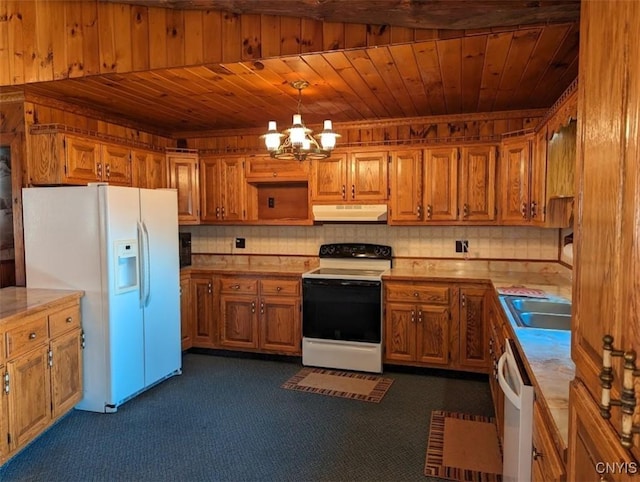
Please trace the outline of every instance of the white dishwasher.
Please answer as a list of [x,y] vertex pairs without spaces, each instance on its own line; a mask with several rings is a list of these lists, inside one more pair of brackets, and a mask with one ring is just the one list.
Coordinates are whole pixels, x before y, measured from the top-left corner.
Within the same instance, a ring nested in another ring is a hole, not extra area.
[[504,416],[503,451],[503,482],[529,482],[531,478],[532,454],[532,431],[534,390],[513,340],[507,338],[505,351],[499,359],[498,368],[498,382],[505,395]]

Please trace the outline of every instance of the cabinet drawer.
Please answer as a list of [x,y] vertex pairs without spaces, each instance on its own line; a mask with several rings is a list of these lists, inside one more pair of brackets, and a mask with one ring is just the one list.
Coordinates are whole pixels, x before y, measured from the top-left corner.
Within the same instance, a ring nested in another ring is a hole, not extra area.
[[69,330],[81,327],[80,326],[80,308],[78,304],[71,306],[49,315],[49,336],[53,338]]
[[300,288],[300,281],[298,280],[270,279],[260,280],[260,289],[262,295],[272,295],[295,296],[299,296]]
[[257,294],[258,280],[253,278],[220,278],[220,288],[221,292],[226,293],[234,293],[253,294]]
[[450,288],[446,286],[387,282],[385,286],[386,301],[410,302],[414,301],[423,303],[444,304],[449,304],[450,300]]
[[20,325],[6,331],[6,355],[9,360],[19,353],[27,351],[48,341],[47,316],[42,317],[33,319]]

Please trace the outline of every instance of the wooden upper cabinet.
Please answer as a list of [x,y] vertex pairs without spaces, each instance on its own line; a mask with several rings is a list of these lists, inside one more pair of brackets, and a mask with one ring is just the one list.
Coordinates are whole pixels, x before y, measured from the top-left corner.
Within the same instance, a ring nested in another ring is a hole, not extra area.
[[389,159],[387,151],[383,152],[353,152],[350,156],[350,167],[348,183],[348,194],[349,200],[358,202],[365,201],[379,201],[384,202],[388,197],[388,167]]
[[312,177],[313,181],[312,190],[312,200],[322,202],[326,201],[339,202],[347,201],[347,189],[348,157],[346,153],[338,153],[334,152],[328,159],[312,161]]
[[424,193],[423,208],[425,221],[452,221],[458,218],[458,195],[457,191],[458,177],[458,159],[459,153],[458,148],[440,148],[426,149],[424,159]]
[[310,165],[310,161],[302,161],[280,160],[262,156],[256,156],[245,158],[245,177],[248,182],[269,182],[292,181],[307,181],[309,177]]
[[388,195],[388,152],[367,151],[365,152],[333,153],[331,157],[323,160],[312,161],[312,200],[317,202],[354,203],[386,202]]
[[132,154],[132,168],[133,172],[132,183],[135,187],[154,189],[167,187],[167,162],[166,157],[163,153],[143,150],[135,150]]
[[502,152],[500,163],[500,218],[503,224],[529,224],[532,201],[530,196],[531,150],[532,135],[519,137],[510,138],[503,141]]
[[390,189],[391,193],[390,200],[389,220],[392,224],[395,221],[420,221],[422,218],[422,149],[416,149],[413,150],[391,152]]
[[244,168],[244,157],[207,157],[200,160],[200,183],[202,212],[200,221],[208,223],[240,221],[246,219],[246,194]]
[[496,148],[492,146],[471,146],[462,148],[460,163],[458,196],[460,207],[459,219],[463,221],[493,221],[496,217],[495,194],[496,162]]
[[63,138],[64,154],[64,173],[63,182],[85,184],[89,182],[102,181],[102,173],[100,145],[96,142],[89,139],[84,139],[67,136]]
[[199,224],[199,218],[200,204],[198,170],[198,155],[196,151],[184,152],[177,150],[167,152],[167,161],[169,172],[169,187],[177,190],[178,204],[178,216],[179,224]]
[[98,173],[103,181],[107,182],[114,185],[131,186],[132,172],[131,166],[132,162],[131,150],[129,148],[110,144],[101,144],[101,161],[98,166]]

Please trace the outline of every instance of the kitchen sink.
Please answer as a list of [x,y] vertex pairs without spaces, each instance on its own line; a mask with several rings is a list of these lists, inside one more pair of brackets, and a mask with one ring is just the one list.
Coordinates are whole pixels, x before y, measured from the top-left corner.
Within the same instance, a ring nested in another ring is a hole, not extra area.
[[522,313],[525,312],[539,313],[552,314],[571,315],[571,304],[566,302],[561,302],[538,299],[529,299],[519,298],[511,301],[511,303],[516,310]]
[[535,299],[510,296],[503,296],[503,300],[511,313],[517,325],[526,328],[533,328],[563,330],[567,331],[571,329],[571,303],[564,301],[557,301],[546,299]]
[[521,326],[532,328],[552,329],[563,330],[571,330],[571,316],[566,314],[544,313],[535,313],[525,312],[519,314],[519,321],[521,322]]

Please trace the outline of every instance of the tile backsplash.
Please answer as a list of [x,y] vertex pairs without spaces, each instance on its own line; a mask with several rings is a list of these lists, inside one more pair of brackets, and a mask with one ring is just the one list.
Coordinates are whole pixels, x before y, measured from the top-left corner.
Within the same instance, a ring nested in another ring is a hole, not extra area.
[[[528,227],[500,226],[418,226],[406,227],[369,224],[326,224],[313,226],[181,226],[180,231],[192,233],[192,250],[194,254],[244,254],[293,255],[316,256],[321,244],[339,242],[363,242],[390,245],[396,257],[439,258],[464,258],[464,254],[455,252],[455,240],[468,240],[468,259],[524,259],[557,261],[559,254],[559,230]],[[234,247],[236,238],[245,238],[245,249]]]

